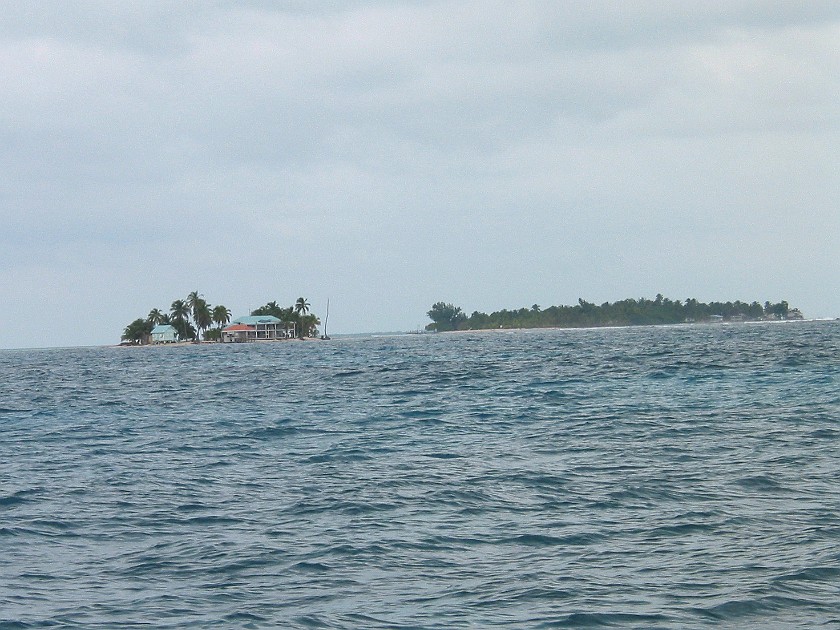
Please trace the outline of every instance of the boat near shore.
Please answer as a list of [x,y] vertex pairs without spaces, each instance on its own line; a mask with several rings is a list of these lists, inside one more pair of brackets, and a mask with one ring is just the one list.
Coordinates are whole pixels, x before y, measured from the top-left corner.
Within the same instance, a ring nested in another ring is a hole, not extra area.
[[322,340],[331,340],[327,333],[327,326],[329,315],[329,297],[326,305],[326,310],[324,322],[324,326],[323,333],[320,338]]

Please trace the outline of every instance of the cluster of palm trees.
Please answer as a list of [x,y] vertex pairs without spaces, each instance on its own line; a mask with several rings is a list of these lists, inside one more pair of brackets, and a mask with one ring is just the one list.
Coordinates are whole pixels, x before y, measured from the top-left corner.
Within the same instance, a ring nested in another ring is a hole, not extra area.
[[[138,318],[126,327],[122,336],[124,342],[136,344],[147,343],[155,326],[168,324],[175,328],[179,340],[220,340],[222,328],[231,321],[231,311],[223,305],[211,306],[198,291],[193,291],[186,298],[173,301],[168,312],[156,308],[152,309],[146,318]],[[310,312],[310,303],[304,297],[299,297],[293,306],[283,308],[275,300],[251,312],[251,315],[272,315],[285,322],[295,322],[299,337],[316,335],[320,319]]]
[[[122,336],[122,340],[134,343],[145,343],[155,326],[168,324],[174,327],[180,340],[219,339],[222,329],[231,319],[231,311],[223,305],[211,306],[198,291],[193,291],[184,299],[176,299],[171,305],[168,313],[156,308],[152,309],[146,318],[139,318],[127,326]],[[217,328],[210,328],[215,323]]]
[[208,339],[208,330],[215,323],[218,327],[210,337],[218,338],[221,329],[230,321],[231,311],[223,305],[211,306],[198,291],[192,291],[185,300],[178,299],[172,302],[169,313],[165,313],[157,309],[152,309],[147,318],[153,325],[166,324],[172,325],[176,330],[180,339],[185,340],[191,339],[196,340],[201,337]]

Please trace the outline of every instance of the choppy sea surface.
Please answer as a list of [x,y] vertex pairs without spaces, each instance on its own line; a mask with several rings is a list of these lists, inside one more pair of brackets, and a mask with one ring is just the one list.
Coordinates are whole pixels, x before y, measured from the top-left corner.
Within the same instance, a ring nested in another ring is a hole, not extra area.
[[301,628],[840,627],[840,322],[787,323],[443,334],[246,345],[0,351],[0,628],[274,628]]

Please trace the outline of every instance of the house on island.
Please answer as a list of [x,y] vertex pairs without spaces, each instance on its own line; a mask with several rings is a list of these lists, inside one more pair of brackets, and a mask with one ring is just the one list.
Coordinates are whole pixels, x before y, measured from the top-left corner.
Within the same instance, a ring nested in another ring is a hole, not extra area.
[[293,339],[296,333],[295,322],[283,322],[279,318],[268,315],[261,316],[248,316],[238,318],[232,321],[230,325],[221,330],[221,339],[222,343],[241,342],[249,342],[267,340]]
[[152,344],[165,343],[173,343],[177,341],[177,330],[172,325],[164,324],[160,324],[153,328],[150,334],[150,339]]

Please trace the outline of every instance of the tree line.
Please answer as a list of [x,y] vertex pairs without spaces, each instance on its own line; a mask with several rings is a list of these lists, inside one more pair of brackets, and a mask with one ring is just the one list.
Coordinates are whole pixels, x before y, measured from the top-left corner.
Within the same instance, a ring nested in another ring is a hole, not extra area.
[[[223,305],[211,306],[198,291],[193,291],[186,298],[173,301],[168,311],[155,308],[144,318],[138,318],[125,327],[121,337],[123,342],[135,344],[148,343],[153,329],[158,325],[172,325],[180,341],[220,341],[221,331],[231,320],[231,311]],[[251,315],[272,315],[284,322],[295,322],[299,337],[316,335],[320,320],[309,312],[310,303],[301,296],[292,307],[283,308],[273,301],[251,312]]]
[[538,304],[515,310],[505,309],[488,314],[477,311],[468,316],[461,308],[450,303],[436,302],[427,313],[432,322],[425,327],[430,331],[472,330],[504,328],[585,327],[671,324],[689,322],[703,322],[717,320],[740,321],[753,321],[769,319],[803,319],[800,310],[790,308],[788,302],[773,303],[766,301],[763,305],[756,301],[748,303],[740,301],[703,303],[693,298],[673,301],[658,294],[654,300],[630,298],[612,303],[608,302],[598,305],[579,298],[577,306],[553,306],[543,309]]

